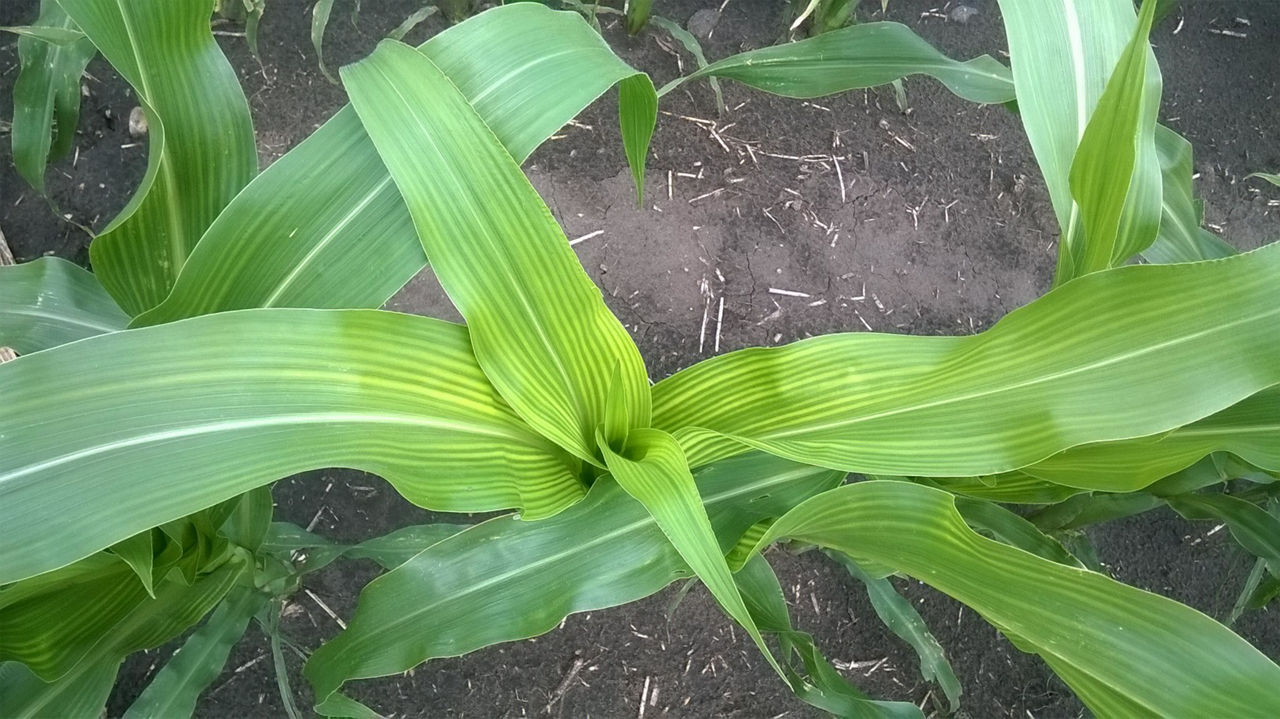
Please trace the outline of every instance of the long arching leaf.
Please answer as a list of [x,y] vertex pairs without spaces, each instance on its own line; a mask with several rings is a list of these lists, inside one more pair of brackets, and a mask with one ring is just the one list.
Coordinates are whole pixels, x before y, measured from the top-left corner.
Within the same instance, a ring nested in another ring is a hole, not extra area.
[[210,31],[211,4],[206,0],[59,0],[62,6],[117,71],[132,86],[146,109],[150,142],[147,174],[128,205],[91,244],[90,255],[99,279],[124,310],[134,315],[153,307],[166,297],[193,246],[220,211],[257,171],[257,155],[248,105],[233,68],[222,54]]
[[873,474],[929,476],[975,476],[1015,470],[1079,444],[1155,435],[1199,420],[1280,382],[1280,244],[1207,263],[1122,267],[1080,278],[1009,314],[988,331],[969,337],[919,337],[863,333],[828,335],[777,348],[744,350],[708,360],[678,373],[654,386],[654,426],[680,435],[694,465],[731,452],[735,441],[803,462]]
[[[484,522],[435,545],[365,587],[348,630],[316,650],[305,669],[325,712],[324,699],[348,680],[402,672],[432,658],[459,655],[495,643],[527,638],[552,630],[566,615],[623,604],[649,595],[691,572],[651,515],[612,480],[597,481],[584,500],[556,516],[533,523],[505,517]],[[801,500],[839,484],[843,475],[755,453],[715,464],[697,472],[695,478],[722,551],[729,551],[744,532],[761,519],[778,516]]]
[[[257,307],[371,308],[380,306],[423,267],[427,260],[406,207],[353,109],[347,106],[253,181],[214,222],[190,258],[169,299],[135,321],[135,325],[156,324],[210,312]],[[539,145],[614,84],[639,74],[619,59],[579,15],[552,11],[536,3],[516,3],[486,11],[435,36],[420,47],[468,100],[514,159],[522,163]],[[624,136],[639,141],[645,118],[642,109],[623,102],[619,113],[632,124],[624,126]],[[642,158],[646,148],[638,145],[632,151]],[[653,109],[646,120],[652,127]]]
[[1273,690],[1280,682],[1280,668],[1234,633],[1201,613],[1173,601],[1119,583],[1100,574],[1055,563],[983,537],[968,528],[946,492],[908,483],[877,480],[845,486],[810,499],[777,521],[761,541],[760,548],[782,536],[826,546],[862,561],[888,566],[916,578],[970,606],[1014,641],[1019,648],[1040,654],[1099,716],[1133,716],[1137,713],[1161,716],[1268,716],[1280,713],[1280,698]]
[[106,292],[93,274],[67,261],[50,257],[12,266],[0,266],[0,346],[11,347],[20,354],[27,354],[88,337],[125,328],[130,320]]
[[551,214],[516,163],[447,76],[422,53],[397,41],[384,40],[371,56],[340,71],[351,101],[406,203],[437,278],[466,321],[476,359],[498,392],[538,431],[583,460],[599,463],[595,434],[604,421],[611,376],[616,376],[627,427],[647,427],[650,415],[649,385],[643,359],[622,324],[612,315]]
[[[104,335],[0,364],[0,392],[7,410],[0,414],[0,576],[0,584],[54,569],[138,532],[227,499],[281,477],[308,469],[345,466],[381,474],[414,503],[445,511],[488,511],[518,506],[529,516],[549,515],[581,497],[584,490],[567,455],[533,432],[498,396],[474,362],[465,328],[433,319],[371,310],[279,310],[222,313],[157,327]],[[102,521],[103,507],[111,507],[111,522]]]
[[685,82],[702,77],[729,78],[758,89],[787,97],[810,98],[856,89],[886,84],[913,74],[924,74],[935,78],[960,97],[979,103],[1004,103],[1013,100],[1014,90],[1009,70],[994,59],[985,55],[963,62],[947,58],[904,25],[889,21],[853,25],[798,42],[777,45],[730,56],[673,81],[658,92],[664,95]]

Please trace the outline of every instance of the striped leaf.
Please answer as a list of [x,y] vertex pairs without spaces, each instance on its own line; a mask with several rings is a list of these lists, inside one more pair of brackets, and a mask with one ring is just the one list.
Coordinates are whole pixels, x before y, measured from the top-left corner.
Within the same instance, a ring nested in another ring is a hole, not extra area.
[[61,5],[122,77],[133,87],[147,112],[149,140],[148,167],[141,184],[126,207],[91,244],[90,253],[95,271],[104,287],[131,316],[157,305],[167,295],[193,246],[220,211],[257,171],[257,156],[248,105],[233,68],[221,53],[210,31],[211,6],[207,0],[59,0]]
[[1069,173],[1069,185],[1078,209],[1078,223],[1064,229],[1063,240],[1059,245],[1059,263],[1055,283],[1061,283],[1078,276],[1115,266],[1149,246],[1156,236],[1161,217],[1161,172],[1153,138],[1162,87],[1159,70],[1148,40],[1156,4],[1153,0],[1144,3],[1135,29],[1115,67],[1081,137]]
[[[535,433],[499,398],[474,361],[465,328],[433,319],[369,310],[332,311],[279,309],[222,313],[157,327],[113,333],[0,364],[0,391],[7,409],[0,417],[0,564],[0,584],[54,569],[127,537],[296,472],[324,467],[351,467],[384,475],[409,501],[438,510],[471,512],[516,507],[533,517],[556,513],[585,492],[568,457]],[[112,507],[111,522],[101,521],[104,506]]]
[[619,371],[622,404],[632,427],[648,426],[650,411],[649,387],[643,359],[621,323],[611,314],[551,214],[514,161],[448,77],[422,53],[397,41],[385,40],[371,56],[340,71],[351,101],[406,203],[437,278],[467,323],[476,359],[493,386],[532,427],[579,458],[599,464],[595,435],[605,418],[610,376]]
[[[170,297],[156,309],[135,319],[135,326],[155,324],[217,311],[262,307],[371,308],[380,306],[424,266],[427,259],[406,206],[352,108],[348,106],[256,178],[212,225],[191,256]],[[433,37],[420,48],[468,100],[514,159],[522,163],[539,145],[614,84],[638,74],[618,58],[582,18],[533,3],[516,3],[486,11]],[[638,144],[645,120],[642,108],[623,103],[624,138]],[[629,152],[644,156],[644,147],[631,143]]]
[[18,265],[0,267],[0,346],[10,347],[20,354],[27,354],[88,337],[123,329],[130,320],[106,292],[93,274],[67,261],[50,257]]
[[733,55],[668,83],[658,92],[661,97],[689,80],[703,77],[732,79],[757,89],[786,97],[809,98],[886,84],[913,74],[923,74],[935,78],[960,97],[979,103],[1004,103],[1013,99],[1014,91],[1009,70],[986,54],[965,62],[947,58],[905,26],[891,21],[852,25],[802,41],[778,45]]
[[1280,712],[1280,699],[1272,689],[1280,683],[1280,668],[1228,629],[1199,612],[1159,596],[1129,587],[1096,573],[1055,563],[978,535],[968,528],[946,492],[904,482],[874,481],[844,486],[810,499],[779,519],[761,542],[762,547],[783,536],[845,552],[856,561],[883,564],[922,581],[968,605],[1012,639],[1018,648],[1040,654],[1098,716],[1268,716]]
[[[315,651],[305,670],[319,697],[319,711],[334,711],[324,700],[348,680],[399,673],[429,659],[463,654],[491,644],[535,636],[553,629],[569,614],[611,607],[645,597],[691,572],[651,515],[614,481],[598,480],[581,502],[550,518],[533,523],[506,516],[481,523],[431,547],[365,587],[348,629]],[[694,476],[721,550],[728,551],[746,530],[763,518],[778,516],[805,498],[837,485],[844,475],[754,453],[701,469]]]
[[[17,44],[21,68],[13,86],[13,115],[10,133],[14,165],[20,175],[38,192],[45,193],[44,173],[47,163],[66,154],[72,146],[78,121],[80,102],[80,78],[89,61],[96,55],[96,48],[79,30],[75,23],[55,0],[41,0],[39,17],[29,32],[23,32]],[[68,42],[52,43],[40,31],[74,33],[79,37],[68,37]]]
[[[654,386],[654,427],[678,433],[693,465],[734,452],[734,442],[807,463],[872,474],[931,476],[977,476],[1019,469],[1076,445],[1154,435],[1197,421],[1280,382],[1280,249],[1276,244],[1244,255],[1206,263],[1122,267],[1078,279],[1007,315],[989,331],[969,337],[926,337],[863,333],[826,335],[779,348],[744,350],[708,360],[676,374]],[[1086,475],[1073,486],[1091,484]]]
[[[171,579],[160,584],[155,599],[144,599],[109,624],[100,624],[87,643],[87,650],[79,661],[56,676],[42,677],[18,662],[0,665],[0,682],[6,689],[0,693],[0,715],[10,719],[33,719],[47,717],[95,719],[100,716],[121,662],[128,654],[160,645],[178,635],[196,623],[215,606],[237,583],[245,581],[246,566],[243,560],[228,562],[189,585]],[[83,617],[63,615],[58,621],[83,621]]]

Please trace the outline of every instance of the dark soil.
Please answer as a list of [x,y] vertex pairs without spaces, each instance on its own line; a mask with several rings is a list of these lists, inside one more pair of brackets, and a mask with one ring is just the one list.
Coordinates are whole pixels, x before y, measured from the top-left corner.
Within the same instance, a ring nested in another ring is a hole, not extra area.
[[[881,331],[924,334],[976,332],[1048,289],[1057,231],[1042,182],[1017,119],[1000,107],[973,107],[925,78],[906,83],[910,110],[901,113],[890,91],[855,92],[810,103],[777,99],[727,83],[726,149],[695,123],[676,116],[718,119],[711,92],[699,83],[666,97],[649,164],[644,208],[636,209],[619,139],[614,96],[606,96],[533,156],[526,169],[572,238],[605,230],[576,246],[586,267],[637,340],[655,379],[716,353],[836,331]],[[395,716],[520,716],[540,714],[577,657],[586,667],[550,713],[556,716],[638,717],[643,687],[649,686],[648,716],[808,717],[815,713],[794,699],[702,590],[694,590],[668,620],[669,590],[631,606],[570,617],[562,629],[544,636],[422,666],[404,676],[353,684],[350,693]],[[1280,5],[1260,2],[1189,3],[1154,34],[1166,82],[1162,119],[1192,140],[1209,226],[1243,249],[1258,246],[1277,235],[1276,189],[1240,179],[1249,172],[1280,167],[1275,48],[1280,46]],[[821,555],[772,554],[798,626],[814,634],[827,654],[874,696],[916,701],[932,712],[943,706],[920,678],[913,653],[879,624],[859,585]],[[1218,618],[1228,612],[1249,565],[1223,533],[1158,511],[1094,531],[1101,558],[1117,578],[1190,604]],[[914,582],[897,581],[928,621],[965,687],[962,714],[977,717],[1071,717],[1084,713],[1079,703],[1036,657],[1018,652],[972,612]],[[261,27],[261,66],[238,37],[219,37],[250,97],[264,166],[295,145],[346,101],[318,71],[308,38],[310,3],[273,2]],[[75,221],[99,229],[124,205],[145,170],[145,146],[132,146],[124,121],[136,100],[106,62],[91,64],[76,159],[60,162],[49,173],[53,199]],[[341,540],[358,540],[431,519],[374,476],[324,470],[277,483],[278,516]],[[7,145],[0,159],[0,224],[20,262],[50,253],[85,263],[88,235],[59,221],[13,172]],[[199,706],[200,716],[271,717],[284,715],[266,642],[253,628]],[[930,2],[892,0],[887,17],[908,24],[955,58],[1002,51],[1005,39],[994,0],[971,0],[980,13],[962,25],[927,13]],[[338,0],[325,47],[331,66],[358,59],[417,5],[413,0],[366,3],[357,28],[348,20],[353,0]],[[785,27],[778,0],[731,0],[705,51],[712,59],[778,41]],[[305,585],[341,616],[351,617],[359,590],[376,572],[371,565],[349,562],[309,577]],[[631,38],[608,26],[605,34],[620,54],[661,83],[680,71],[655,29]],[[285,613],[284,630],[304,647],[315,647],[339,627],[302,593]],[[120,714],[174,647],[166,647],[126,661],[108,710]],[[394,309],[456,318],[433,279],[424,275],[389,304]],[[1280,621],[1262,611],[1244,618],[1236,629],[1270,656],[1280,659]],[[0,116],[9,118],[17,49],[8,39],[0,50]],[[0,25],[23,24],[35,16],[36,0],[17,0],[0,5]],[[704,3],[661,0],[654,11],[683,22]],[[312,700],[295,656],[288,664],[299,707]],[[418,43],[443,26],[435,18],[406,38]],[[786,159],[809,155],[844,156],[838,175],[833,161]],[[807,298],[770,294],[770,288],[806,293]]]

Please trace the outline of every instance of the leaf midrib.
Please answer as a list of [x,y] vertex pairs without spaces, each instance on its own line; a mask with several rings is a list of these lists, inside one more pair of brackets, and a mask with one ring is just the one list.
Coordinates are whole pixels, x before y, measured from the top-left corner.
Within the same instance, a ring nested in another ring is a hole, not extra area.
[[308,413],[283,414],[266,417],[195,424],[175,429],[132,436],[111,442],[103,443],[18,468],[0,476],[0,485],[27,475],[110,452],[170,440],[217,433],[282,426],[335,423],[370,424],[387,424],[443,430],[510,440],[525,444],[530,441],[528,436],[490,425],[414,415],[349,412],[317,412]]

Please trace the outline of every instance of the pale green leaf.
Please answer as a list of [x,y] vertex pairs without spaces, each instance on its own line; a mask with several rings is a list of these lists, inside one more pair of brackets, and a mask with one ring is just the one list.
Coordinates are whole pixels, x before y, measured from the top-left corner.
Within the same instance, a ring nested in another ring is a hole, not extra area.
[[935,78],[960,97],[979,103],[1004,103],[1013,99],[1014,91],[1009,70],[988,55],[961,62],[945,57],[904,25],[887,21],[849,26],[805,40],[753,50],[728,57],[667,84],[658,93],[664,95],[685,82],[700,77],[716,77],[732,79],[757,89],[788,97],[811,98],[857,89],[882,85],[913,74],[924,74]]
[[[484,522],[434,545],[365,587],[348,630],[318,649],[305,669],[321,700],[347,680],[400,673],[430,658],[460,655],[491,644],[535,636],[553,629],[569,614],[614,606],[649,596],[674,580],[691,575],[688,568],[647,510],[612,481],[601,478],[581,502],[550,518],[531,523],[507,516]],[[754,453],[698,470],[695,478],[722,552],[728,551],[748,528],[763,518],[778,516],[803,499],[838,484],[844,475]],[[321,710],[337,711],[325,701]]]
[[333,0],[316,0],[312,10],[312,15],[310,35],[313,49],[316,53],[318,66],[322,73],[331,83],[338,84],[338,80],[329,70],[324,62],[323,49],[324,36],[332,12]]
[[1117,62],[1079,141],[1068,176],[1071,193],[1079,209],[1071,224],[1063,228],[1056,284],[1123,263],[1128,257],[1146,248],[1155,238],[1161,218],[1161,174],[1154,143],[1154,133],[1162,86],[1161,76],[1148,40],[1155,8],[1154,0],[1145,3],[1131,38]]
[[[210,312],[255,307],[379,307],[424,266],[427,260],[406,207],[353,109],[348,106],[251,182],[209,229],[190,258],[171,295],[159,308],[136,319],[135,325],[160,323]],[[433,37],[420,48],[449,78],[517,161],[524,162],[534,149],[614,84],[635,74],[580,17],[532,3],[517,3],[486,11]]]
[[1189,466],[1213,452],[1229,452],[1260,468],[1271,471],[1280,471],[1280,388],[1272,387],[1205,418],[1160,434],[1132,439],[1077,446],[1024,468],[1022,472],[1061,485],[1120,492],[1140,489]]
[[1156,263],[1187,262],[1225,257],[1235,254],[1235,249],[1217,236],[1201,227],[1201,213],[1193,193],[1192,178],[1194,172],[1192,146],[1187,140],[1175,132],[1161,125],[1156,125],[1155,144],[1162,172],[1162,216],[1159,231],[1154,243],[1142,252],[1142,257],[1149,262]]
[[151,308],[165,298],[193,246],[220,211],[257,172],[257,155],[248,105],[235,72],[218,47],[210,31],[211,4],[205,0],[60,0],[61,5],[122,77],[132,86],[147,114],[149,143],[147,172],[130,202],[89,246],[94,271],[105,288],[130,316]]
[[1280,174],[1267,173],[1261,172],[1256,172],[1247,175],[1245,179],[1258,178],[1270,183],[1280,188]]
[[1097,714],[1128,717],[1134,707],[1159,716],[1266,716],[1280,712],[1280,697],[1272,690],[1280,681],[1280,668],[1231,631],[1201,613],[1170,600],[1119,583],[1100,574],[1055,563],[983,537],[968,529],[948,493],[904,482],[874,481],[848,485],[810,499],[777,521],[761,544],[785,537],[828,547],[849,555],[853,560],[889,564],[970,606],[1024,648],[1040,653]]
[[[736,442],[800,461],[861,473],[922,476],[979,476],[1019,469],[1079,444],[1157,435],[1217,413],[1280,381],[1280,245],[1208,263],[1122,267],[1080,278],[1013,312],[982,334],[964,337],[930,337],[861,333],[827,335],[776,348],[745,350],[706,360],[654,386],[654,427],[678,434],[694,465],[735,451]],[[1081,476],[1072,485],[1092,489],[1089,476]]]
[[24,38],[30,38],[54,45],[69,45],[77,42],[85,38],[84,33],[79,30],[72,25],[36,25],[14,26],[0,26],[0,32],[6,32],[18,35]]
[[0,267],[0,346],[8,346],[20,354],[27,354],[88,337],[123,329],[130,319],[115,303],[91,273],[67,261],[50,257],[17,265]]
[[405,201],[437,278],[466,321],[476,359],[495,388],[529,424],[580,459],[599,463],[594,434],[604,420],[609,378],[617,367],[630,427],[647,427],[650,413],[649,385],[643,359],[622,324],[611,314],[551,214],[516,163],[445,74],[417,49],[386,39],[370,57],[341,69],[343,80],[355,108]]
[[[410,501],[438,510],[472,512],[518,507],[531,517],[554,513],[581,497],[584,491],[569,457],[532,431],[498,396],[474,361],[465,328],[438,320],[371,310],[278,310],[221,313],[156,327],[109,334],[0,364],[0,391],[7,409],[0,421],[0,584],[54,569],[140,531],[235,496],[289,474],[315,468],[350,467],[383,475]],[[102,521],[102,507],[111,507],[111,522]]]
[[1006,34],[1019,114],[1044,179],[1062,232],[1069,237],[1078,209],[1072,199],[1069,176],[1076,149],[1116,64],[1133,36],[1135,16],[1132,0],[1000,0],[999,4]]
[[[39,17],[29,32],[24,32],[17,44],[21,68],[13,85],[13,110],[11,140],[14,166],[27,183],[41,193],[45,192],[44,174],[47,163],[66,154],[73,142],[79,114],[81,73],[97,52],[92,42],[85,38],[74,22],[55,0],[41,0]],[[65,43],[51,44],[45,40],[48,33],[75,34],[80,36]]]

